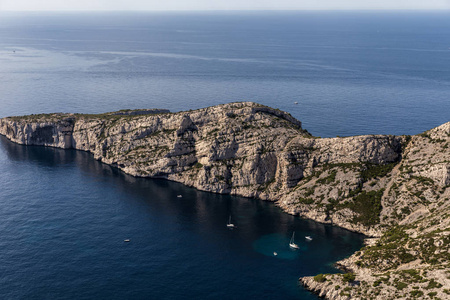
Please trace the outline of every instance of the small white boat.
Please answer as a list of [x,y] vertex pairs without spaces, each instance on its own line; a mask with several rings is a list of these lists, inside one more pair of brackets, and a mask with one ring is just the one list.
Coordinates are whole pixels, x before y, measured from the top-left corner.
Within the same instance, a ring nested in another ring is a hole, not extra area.
[[130,242],[130,239],[125,239],[124,242]]
[[295,233],[294,231],[290,241],[289,246],[294,249],[299,249],[299,247],[295,242],[294,238],[295,234]]
[[182,198],[182,195],[177,195],[177,198]]
[[231,216],[230,214],[229,219],[227,225],[228,228],[233,228],[236,226],[232,223],[231,222]]
[[294,102],[294,104],[298,104],[298,102]]
[[277,252],[273,252],[273,255],[276,256],[277,256]]
[[312,241],[313,239],[309,236],[305,236],[305,239],[308,241]]

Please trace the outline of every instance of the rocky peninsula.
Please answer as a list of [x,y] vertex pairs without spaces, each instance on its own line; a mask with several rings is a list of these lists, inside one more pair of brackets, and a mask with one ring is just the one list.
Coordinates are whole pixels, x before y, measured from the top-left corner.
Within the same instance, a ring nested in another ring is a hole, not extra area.
[[172,113],[166,110],[129,110],[95,115],[59,113],[0,118],[0,133],[18,144],[78,149],[92,153],[95,159],[114,166],[133,176],[169,179],[204,191],[237,195],[273,201],[286,212],[320,222],[333,224],[368,235],[367,245],[350,257],[338,263],[347,274],[320,274],[299,279],[307,288],[328,299],[450,299],[450,122],[415,136],[368,135],[351,137],[316,138],[303,129],[301,123],[286,112],[251,102],[239,102],[220,105],[197,110]]

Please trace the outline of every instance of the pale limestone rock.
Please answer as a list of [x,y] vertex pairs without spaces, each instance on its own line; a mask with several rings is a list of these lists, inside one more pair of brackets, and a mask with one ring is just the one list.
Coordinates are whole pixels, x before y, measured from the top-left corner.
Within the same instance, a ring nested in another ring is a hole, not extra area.
[[[371,236],[378,237],[391,225],[426,224],[432,221],[432,225],[422,232],[411,230],[411,236],[419,239],[422,233],[444,231],[433,242],[436,247],[443,247],[443,239],[450,222],[447,218],[437,219],[448,211],[450,195],[450,122],[414,137],[374,135],[317,139],[311,136],[301,128],[301,123],[287,113],[251,102],[225,104],[187,112],[173,113],[164,110],[130,111],[96,115],[52,114],[0,119],[0,134],[19,144],[78,149],[92,153],[95,159],[114,166],[133,176],[164,178],[175,181],[206,191],[217,193],[227,193],[273,201],[288,213],[339,226]],[[360,216],[354,207],[357,194],[383,191],[380,201],[379,223],[371,224],[354,220]],[[303,284],[328,299],[348,299],[341,295],[342,289],[316,282],[311,278],[303,278]],[[358,258],[352,256],[342,264],[370,282],[376,280],[371,277],[371,270],[358,267],[355,262]],[[373,178],[364,178],[362,173],[371,166],[391,164],[397,164],[393,169]],[[392,296],[390,288],[380,292],[380,299],[386,299]],[[389,266],[389,261],[380,261],[378,267]],[[415,249],[408,249],[415,255],[421,251]],[[337,276],[334,282],[341,282]]]

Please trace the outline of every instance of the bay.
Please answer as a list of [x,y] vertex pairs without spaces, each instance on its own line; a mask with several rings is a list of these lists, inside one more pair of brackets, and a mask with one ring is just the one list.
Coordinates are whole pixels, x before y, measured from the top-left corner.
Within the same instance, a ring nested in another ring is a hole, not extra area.
[[[258,298],[317,299],[298,285],[298,276],[337,271],[332,266],[333,262],[357,250],[361,245],[363,236],[346,230],[301,219],[284,213],[271,203],[250,199],[201,192],[173,182],[132,177],[94,160],[90,154],[78,151],[13,144],[0,136],[0,164],[1,180],[0,230],[3,236],[0,242],[0,295],[6,299],[179,299]],[[302,249],[296,251],[290,250],[288,243],[293,230]],[[230,214],[237,228],[231,230],[225,227]],[[304,235],[313,236],[313,241],[305,241]]]

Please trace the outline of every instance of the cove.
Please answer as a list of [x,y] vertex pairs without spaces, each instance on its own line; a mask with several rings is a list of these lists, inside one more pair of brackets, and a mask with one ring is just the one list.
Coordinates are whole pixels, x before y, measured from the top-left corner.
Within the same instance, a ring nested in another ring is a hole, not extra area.
[[[321,273],[334,272],[333,263],[351,254],[362,246],[363,236],[343,229],[306,220],[286,214],[270,202],[203,192],[170,181],[132,177],[93,159],[92,155],[80,151],[17,145],[0,136],[0,221],[3,237],[0,241],[0,262],[2,269],[0,280],[0,294],[9,299],[144,299],[153,298],[176,299],[196,298],[215,299],[221,298],[242,299],[247,298],[318,299],[296,283],[299,277]],[[294,230],[300,249],[294,252],[286,246]],[[226,226],[230,214],[237,228],[230,230]],[[314,238],[311,242],[304,241],[305,234]],[[273,251],[280,254],[273,257]]]

